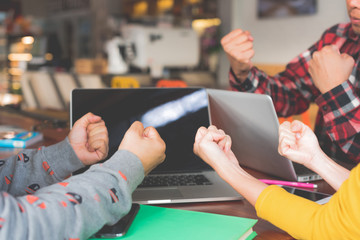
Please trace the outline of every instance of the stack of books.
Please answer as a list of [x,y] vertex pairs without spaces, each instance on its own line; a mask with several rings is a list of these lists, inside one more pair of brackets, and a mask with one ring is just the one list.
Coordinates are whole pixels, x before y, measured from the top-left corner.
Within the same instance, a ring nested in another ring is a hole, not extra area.
[[39,132],[25,130],[25,129],[20,128],[12,126],[2,125],[4,126],[0,126],[0,147],[5,148],[25,148],[43,140],[43,134]]

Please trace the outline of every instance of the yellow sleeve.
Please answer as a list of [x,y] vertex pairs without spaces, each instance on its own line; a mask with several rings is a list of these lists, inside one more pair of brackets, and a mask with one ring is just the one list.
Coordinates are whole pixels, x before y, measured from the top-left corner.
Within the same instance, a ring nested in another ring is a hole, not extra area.
[[338,191],[333,196],[327,204],[321,205],[306,199],[294,195],[277,186],[273,185],[266,188],[260,195],[255,205],[258,216],[272,223],[276,226],[284,230],[297,239],[360,239],[360,164],[352,170],[348,179],[343,183]]

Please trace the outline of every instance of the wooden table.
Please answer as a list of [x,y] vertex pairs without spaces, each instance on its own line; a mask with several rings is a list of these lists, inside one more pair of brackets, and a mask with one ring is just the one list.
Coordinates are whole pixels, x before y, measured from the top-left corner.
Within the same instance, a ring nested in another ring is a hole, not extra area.
[[[188,210],[212,213],[257,219],[259,220],[254,227],[254,231],[259,235],[254,239],[259,240],[270,240],[294,239],[283,231],[270,223],[257,217],[254,207],[246,200],[241,200],[239,201],[213,202],[201,203],[175,204],[159,205],[165,207]],[[32,126],[42,124],[41,121],[18,115],[19,114],[0,111],[0,124],[9,124],[19,126],[31,130]],[[68,127],[64,128],[54,128],[42,129],[44,136],[44,141],[31,147],[35,148],[42,145],[48,146],[63,140],[67,135],[69,131]],[[334,191],[325,181],[316,181],[318,188],[316,191],[328,193],[332,194]],[[16,152],[12,149],[2,149],[0,152],[0,159],[8,157]],[[258,178],[272,178],[267,175],[257,171],[249,169],[245,169],[251,174]]]
[[[217,202],[203,203],[177,204],[162,205],[162,206],[172,208],[189,210],[212,213],[223,214],[225,215],[243,217],[257,219],[259,220],[254,227],[254,231],[256,231],[258,235],[255,239],[260,240],[278,240],[293,239],[290,235],[266,221],[257,217],[255,209],[248,201],[244,200],[238,201]],[[335,192],[325,181],[321,180],[315,182],[318,186],[317,191],[332,194]],[[254,170],[245,168],[245,170],[254,176],[258,178],[267,178],[271,179],[272,177]]]

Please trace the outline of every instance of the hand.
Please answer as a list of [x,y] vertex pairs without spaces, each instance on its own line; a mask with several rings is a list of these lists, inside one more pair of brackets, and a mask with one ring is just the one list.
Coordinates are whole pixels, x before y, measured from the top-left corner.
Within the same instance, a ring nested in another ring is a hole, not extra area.
[[278,150],[281,155],[293,161],[311,168],[313,162],[317,158],[315,157],[323,154],[316,137],[312,130],[306,125],[299,121],[296,120],[291,123],[287,121],[281,124],[279,128],[279,143]]
[[229,60],[231,67],[237,78],[243,82],[247,77],[248,73],[252,66],[251,59],[254,55],[253,44],[253,38],[248,31],[244,31],[240,29],[236,29],[231,32],[225,36],[221,39],[221,43],[226,54]]
[[78,158],[86,165],[94,164],[95,163],[106,158],[107,157],[109,148],[108,144],[109,142],[107,129],[104,122],[100,117],[95,115],[91,113],[88,113],[77,121],[76,121],[73,127],[68,136],[70,144],[75,152]]
[[354,66],[354,59],[350,56],[344,53],[341,55],[338,49],[335,45],[330,45],[323,47],[320,51],[314,52],[312,58],[309,62],[309,72],[313,80],[315,85],[323,94],[341,84],[348,79],[351,73]]
[[158,133],[155,128],[151,127],[144,128],[141,122],[135,121],[131,126],[126,133],[118,149],[121,150],[121,149],[129,151],[135,154],[141,161],[143,165],[144,169],[146,175],[165,159],[165,150],[166,146],[164,142]]
[[349,173],[350,171],[336,163],[323,152],[320,147],[316,137],[312,130],[307,126],[299,121],[296,120],[290,124],[288,121],[280,125],[279,132],[279,145],[278,150],[280,154],[295,162],[302,164],[317,173],[336,190],[338,190],[343,182],[349,177]]
[[240,168],[238,161],[235,156],[231,150],[231,140],[230,136],[226,135],[223,130],[219,130],[214,126],[210,126],[208,129],[204,127],[200,127],[196,133],[194,145],[193,149],[194,153],[204,160],[207,163],[223,178],[227,175],[225,168],[229,167],[232,168]]
[[243,196],[254,206],[260,194],[267,186],[267,185],[259,181],[244,170],[240,166],[237,159],[231,150],[231,140],[230,136],[226,135],[222,129],[218,129],[214,126],[210,126],[209,128],[201,127],[198,130],[195,137],[194,149],[194,153],[200,157],[212,167],[219,175],[223,179],[235,189],[239,194]]

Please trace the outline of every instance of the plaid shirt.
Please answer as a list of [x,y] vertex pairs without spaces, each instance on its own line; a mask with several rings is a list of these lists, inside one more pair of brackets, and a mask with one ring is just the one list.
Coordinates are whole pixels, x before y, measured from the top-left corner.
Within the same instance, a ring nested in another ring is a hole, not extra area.
[[[316,119],[315,132],[318,138],[321,147],[328,155],[334,159],[353,164],[360,162],[360,66],[359,62],[360,58],[360,37],[353,32],[350,23],[346,24],[339,24],[332,27],[325,31],[320,40],[304,52],[292,60],[286,67],[286,70],[274,76],[269,76],[255,67],[253,67],[249,73],[248,77],[242,84],[235,76],[231,69],[229,74],[231,89],[235,91],[245,91],[262,94],[267,94],[272,97],[277,114],[281,117],[286,117],[296,114],[300,114],[308,109],[310,103],[315,102],[319,107],[319,111]],[[350,55],[354,58],[356,63],[348,80],[322,95],[314,84],[308,71],[308,63],[311,59],[312,53],[321,49],[323,46],[336,43],[337,42],[344,42],[340,50],[341,53],[346,53]]]

